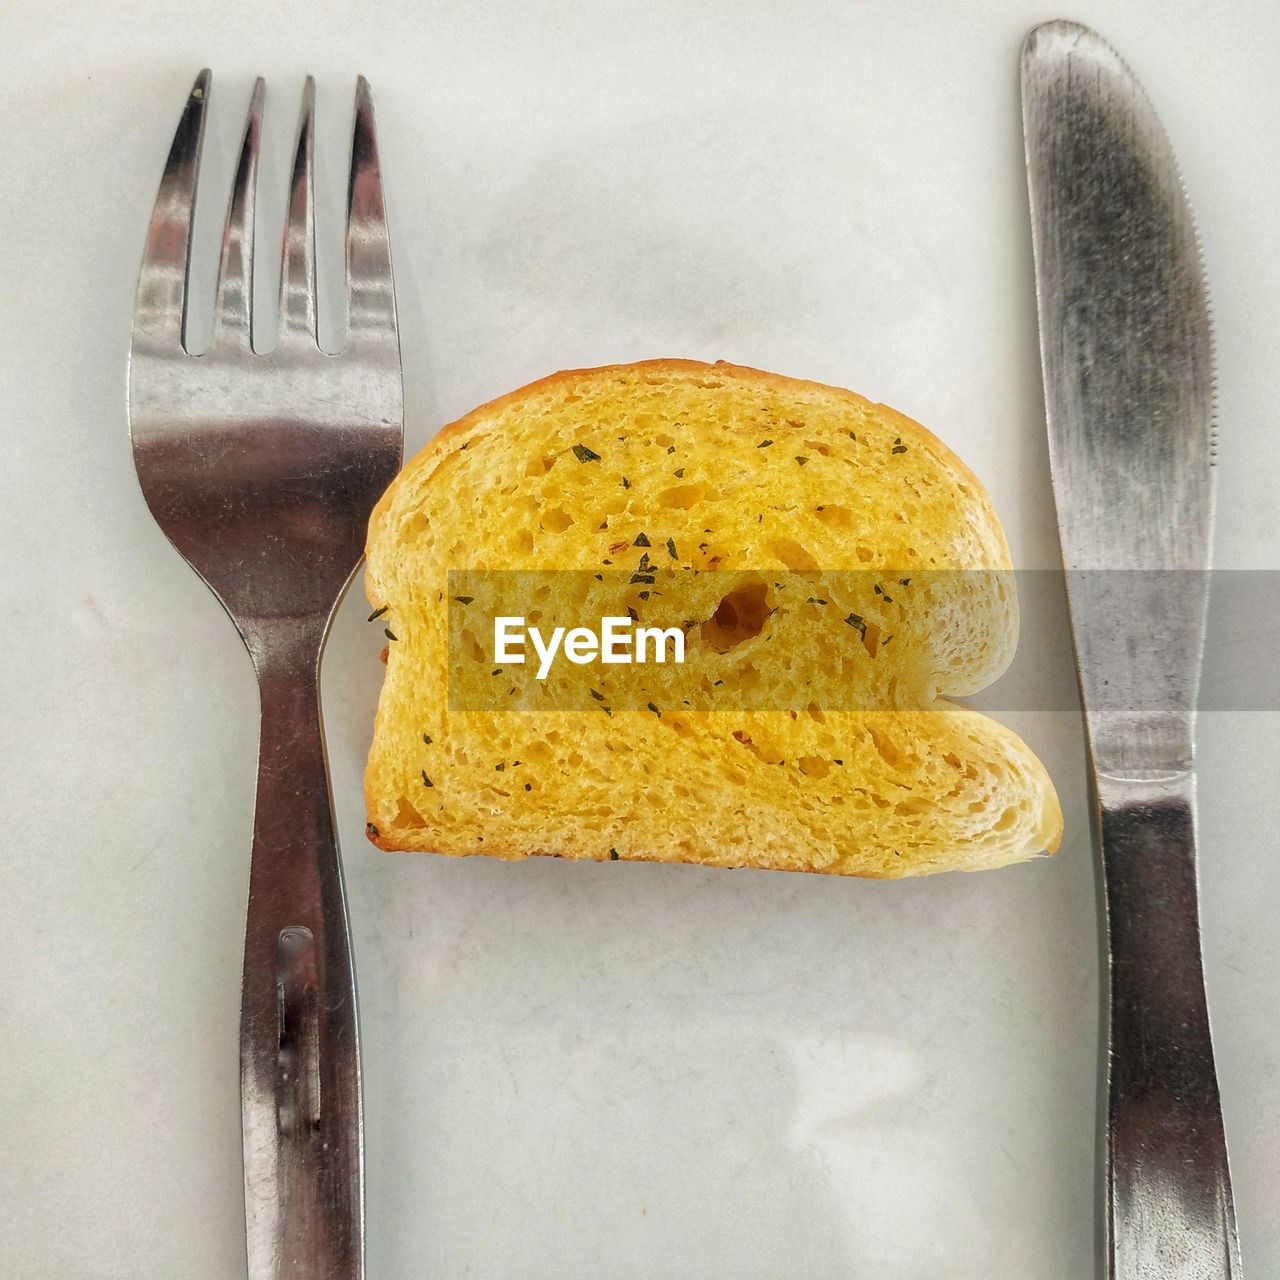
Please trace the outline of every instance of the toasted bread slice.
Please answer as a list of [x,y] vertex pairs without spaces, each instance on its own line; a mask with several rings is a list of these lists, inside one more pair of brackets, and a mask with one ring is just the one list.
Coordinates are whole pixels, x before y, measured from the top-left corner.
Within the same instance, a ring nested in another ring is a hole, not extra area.
[[[365,781],[369,837],[382,848],[462,854],[674,861],[889,877],[1002,866],[1057,848],[1063,820],[1045,768],[1010,730],[945,698],[978,692],[1006,669],[1016,647],[1018,615],[1007,544],[981,483],[921,425],[847,391],[721,363],[660,360],[557,374],[483,406],[442,431],[401,473],[371,516],[365,589],[393,637]],[[544,576],[534,616],[583,601],[580,578],[617,592],[617,610],[684,620],[686,664],[641,673],[583,667],[535,687],[522,667],[523,689],[487,651],[489,618],[466,615],[456,576],[516,571],[518,584]],[[467,691],[479,669],[512,694],[512,710]],[[751,626],[739,624],[746,598],[758,606]],[[571,676],[591,695],[575,702]]]

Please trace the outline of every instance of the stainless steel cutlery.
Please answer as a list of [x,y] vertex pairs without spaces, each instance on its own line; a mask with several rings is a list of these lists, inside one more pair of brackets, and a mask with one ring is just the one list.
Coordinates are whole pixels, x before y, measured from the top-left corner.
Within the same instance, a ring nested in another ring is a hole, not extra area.
[[137,293],[129,363],[129,419],[137,473],[146,501],[163,531],[227,609],[253,660],[261,695],[261,731],[242,989],[241,1050],[245,1196],[250,1280],[349,1280],[363,1275],[362,1125],[355,983],[319,706],[318,663],[333,612],[362,553],[369,510],[400,467],[403,423],[400,355],[390,252],[372,104],[364,78],[357,83],[346,225],[347,344],[337,356],[322,352],[317,342],[313,177],[314,83],[306,83],[293,163],[282,259],[278,339],[266,343],[253,305],[255,191],[263,84],[254,87],[223,235],[212,347],[200,356],[188,352],[185,338],[192,220],[211,77],[207,70],[196,79],[180,121],[152,213]]
[[1197,899],[1194,748],[1195,704],[1204,645],[1212,511],[1213,383],[1210,323],[1197,238],[1168,141],[1144,93],[1117,54],[1090,29],[1056,21],[1034,29],[1025,42],[1022,61],[1023,106],[1051,464],[1078,669],[1096,790],[1109,943],[1109,1044],[1104,1206],[1108,1275],[1116,1280],[1218,1280],[1239,1275],[1238,1242],[1202,972]]

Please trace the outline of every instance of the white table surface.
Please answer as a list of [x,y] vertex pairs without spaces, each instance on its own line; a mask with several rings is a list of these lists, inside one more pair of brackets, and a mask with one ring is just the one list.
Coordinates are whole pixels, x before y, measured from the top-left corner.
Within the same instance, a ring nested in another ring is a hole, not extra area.
[[[850,386],[923,419],[985,478],[1022,567],[1057,563],[1037,361],[1017,86],[1017,47],[1027,27],[1056,13],[1039,3],[339,3],[44,3],[8,0],[0,14],[0,382],[5,394],[0,606],[3,647],[0,914],[0,1270],[24,1280],[220,1280],[244,1273],[236,1043],[239,969],[256,746],[256,696],[246,655],[213,598],[164,541],[141,502],[127,446],[123,362],[143,230],[177,113],[196,69],[216,69],[207,187],[220,207],[252,74],[269,77],[269,114],[262,214],[272,239],[302,74],[319,76],[322,248],[337,246],[351,80],[361,70],[374,84],[389,192],[405,359],[409,449],[474,404],[558,368],[662,355],[721,358]],[[342,606],[324,664],[324,694],[363,1005],[370,1280],[981,1278],[1076,1280],[1092,1273],[1098,1000],[1095,900],[1079,721],[1064,711],[1008,716],[1049,764],[1067,815],[1059,857],[998,873],[889,884],[647,865],[505,864],[378,854],[363,841],[360,775],[382,668],[359,590]],[[1216,563],[1231,568],[1280,566],[1275,352],[1279,341],[1280,9],[1264,3],[1092,3],[1075,9],[1117,43],[1147,85],[1174,141],[1202,229],[1219,335],[1221,445]],[[1244,1251],[1251,1278],[1280,1275],[1280,1061],[1276,713],[1216,711],[1201,720],[1205,953]]]

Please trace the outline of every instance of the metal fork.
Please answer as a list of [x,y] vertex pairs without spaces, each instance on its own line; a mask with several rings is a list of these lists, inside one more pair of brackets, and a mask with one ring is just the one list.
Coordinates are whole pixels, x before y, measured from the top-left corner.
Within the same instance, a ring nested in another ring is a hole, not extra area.
[[211,76],[205,69],[195,81],[175,135],[151,219],[136,300],[129,365],[129,419],[136,469],[146,501],[162,530],[223,604],[248,648],[259,682],[262,721],[244,958],[240,1047],[248,1269],[251,1280],[350,1280],[364,1275],[362,1129],[355,983],[319,706],[319,659],[334,610],[361,556],[369,512],[400,464],[403,429],[401,365],[387,228],[371,99],[365,79],[357,80],[346,233],[348,342],[339,356],[322,353],[317,341],[312,154],[315,83],[306,80],[292,172],[281,274],[279,339],[268,354],[255,351],[253,226],[263,80],[255,84],[225,225],[211,350],[193,357],[186,345],[190,237]]

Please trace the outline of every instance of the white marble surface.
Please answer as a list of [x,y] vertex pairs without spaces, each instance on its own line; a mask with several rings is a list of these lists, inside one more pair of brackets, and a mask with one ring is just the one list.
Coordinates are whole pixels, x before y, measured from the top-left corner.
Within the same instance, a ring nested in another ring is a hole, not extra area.
[[[270,78],[264,219],[277,217],[301,74],[320,77],[322,243],[336,246],[350,82],[362,70],[375,86],[393,219],[412,448],[471,405],[557,368],[666,354],[724,358],[853,386],[926,421],[958,449],[988,483],[1023,567],[1056,562],[1037,367],[1016,77],[1018,43],[1028,25],[1055,14],[1038,3],[400,3],[94,3],[6,2],[1,13],[0,380],[5,394],[0,607],[3,644],[0,914],[0,1258],[23,1280],[216,1280],[243,1273],[236,1051],[238,973],[254,771],[256,701],[248,663],[218,606],[151,524],[132,475],[124,411],[124,354],[142,231],[177,111],[196,68],[215,67],[210,188],[224,184],[252,74]],[[362,993],[368,1133],[368,1243],[370,1280],[997,1278],[1072,1280],[1091,1274],[1097,1007],[1095,906],[1079,724],[1062,712],[1011,716],[1056,776],[1069,826],[1058,858],[1000,873],[893,885],[638,865],[502,864],[376,854],[361,838],[360,770],[381,670],[358,592],[342,608],[325,662],[324,690]],[[1279,10],[1265,3],[1090,3],[1069,15],[1098,24],[1138,69],[1172,134],[1203,231],[1218,324],[1221,395],[1219,564],[1280,565],[1274,368],[1280,316]],[[1280,1037],[1275,713],[1216,713],[1202,722],[1203,892],[1207,961],[1244,1249],[1252,1277],[1280,1274]]]

